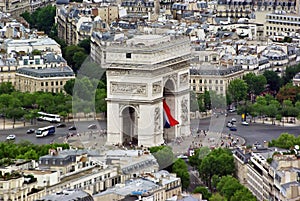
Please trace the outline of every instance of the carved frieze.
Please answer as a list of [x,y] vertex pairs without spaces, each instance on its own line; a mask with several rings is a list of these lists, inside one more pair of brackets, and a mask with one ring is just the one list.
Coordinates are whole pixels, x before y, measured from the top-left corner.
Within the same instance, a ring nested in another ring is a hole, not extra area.
[[157,81],[159,82],[154,82],[152,85],[152,94],[157,94],[162,92],[162,85],[161,81]]
[[185,74],[181,74],[180,77],[180,85],[184,85],[189,83],[188,74],[189,73],[183,73]]
[[171,79],[175,81],[176,84],[177,82],[177,74],[175,73],[173,74],[171,74],[164,77],[164,81],[165,80]]
[[154,130],[154,132],[159,132],[161,129],[161,112],[159,107],[156,107],[154,113],[154,127],[155,125]]
[[146,96],[147,94],[147,85],[145,84],[136,83],[118,82],[111,82],[110,85],[110,90],[111,94],[124,94],[129,96],[131,95],[135,95]]
[[187,98],[183,97],[181,101],[181,117],[182,123],[184,123],[188,122],[188,112],[189,114],[188,106],[188,102]]

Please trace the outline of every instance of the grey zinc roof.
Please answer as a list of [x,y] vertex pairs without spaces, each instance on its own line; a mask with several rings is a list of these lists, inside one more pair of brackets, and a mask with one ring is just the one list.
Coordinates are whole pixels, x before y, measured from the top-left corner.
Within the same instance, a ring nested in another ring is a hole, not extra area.
[[30,76],[39,78],[54,77],[66,77],[75,76],[74,72],[73,71],[70,67],[66,66],[65,67],[51,68],[37,69],[25,68],[21,68],[17,70],[17,73]]
[[77,200],[86,201],[92,201],[94,200],[91,195],[84,191],[80,190],[64,190],[64,191],[53,194],[48,195],[42,198],[41,200],[62,201],[73,201]]
[[227,75],[243,70],[241,66],[227,67],[229,68],[225,67],[207,66],[203,66],[199,67],[192,67],[190,70],[190,74],[193,75]]
[[53,53],[49,53],[43,56],[44,58],[44,62],[47,63],[62,63],[62,62],[66,63],[66,60],[62,57],[60,55],[56,55]]
[[130,180],[125,182],[125,186],[121,187],[117,187],[111,188],[94,196],[98,197],[99,196],[110,194],[112,193],[124,196],[131,195],[135,192],[139,191],[140,192],[147,193],[159,188],[159,185],[156,184],[150,181],[143,179],[136,179],[134,180]]

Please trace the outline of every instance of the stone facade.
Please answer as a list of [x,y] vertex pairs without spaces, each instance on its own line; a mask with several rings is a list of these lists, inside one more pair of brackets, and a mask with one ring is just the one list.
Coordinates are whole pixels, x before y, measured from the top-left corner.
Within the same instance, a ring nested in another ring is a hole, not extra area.
[[[150,35],[142,35],[126,41],[126,44],[120,44],[114,43],[101,47],[101,62],[103,67],[107,69],[107,87],[108,133],[108,144],[115,144],[136,139],[139,146],[153,146],[163,144],[165,140],[184,135],[190,134],[189,103],[189,74],[190,46],[187,38],[171,38],[170,36]],[[169,129],[164,129],[163,122],[163,105],[162,100],[165,98],[169,106],[172,114],[175,119],[179,121],[179,124]]]

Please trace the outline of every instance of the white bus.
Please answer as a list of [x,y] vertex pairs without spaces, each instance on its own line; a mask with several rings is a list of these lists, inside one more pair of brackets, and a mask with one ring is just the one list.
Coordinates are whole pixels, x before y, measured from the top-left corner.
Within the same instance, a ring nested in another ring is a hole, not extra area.
[[35,132],[37,138],[43,137],[54,134],[55,132],[55,126],[46,126],[48,127],[38,128]]
[[39,118],[38,116],[38,120],[44,121],[48,121],[52,123],[59,123],[60,121],[60,115],[54,114],[50,114],[42,112],[38,112]]

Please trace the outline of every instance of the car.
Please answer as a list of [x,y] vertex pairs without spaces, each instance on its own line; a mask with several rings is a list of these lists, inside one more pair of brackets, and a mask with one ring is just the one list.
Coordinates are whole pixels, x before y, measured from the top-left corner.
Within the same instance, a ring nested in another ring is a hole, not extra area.
[[67,135],[67,137],[72,137],[77,135],[77,133],[75,132],[69,132]]
[[236,122],[237,121],[236,118],[232,118],[231,121],[232,122]]
[[5,138],[8,140],[15,140],[16,136],[12,134],[8,136]]
[[69,130],[76,130],[76,127],[74,126],[72,126],[67,129]]
[[97,129],[97,125],[96,124],[92,124],[88,126],[88,129]]
[[237,131],[237,128],[234,126],[233,126],[228,129],[231,131]]
[[231,113],[235,112],[237,110],[233,109],[229,109],[228,111]]
[[246,121],[243,121],[241,124],[245,126],[248,126],[250,124]]
[[35,129],[28,129],[26,133],[29,134],[31,134],[35,132]]
[[61,128],[66,127],[66,124],[62,123],[56,125],[57,128]]

